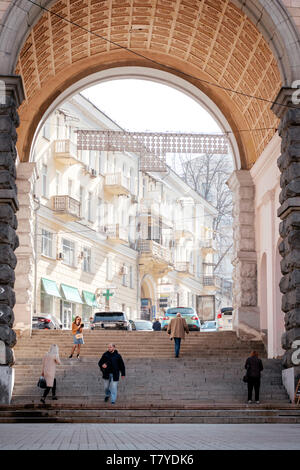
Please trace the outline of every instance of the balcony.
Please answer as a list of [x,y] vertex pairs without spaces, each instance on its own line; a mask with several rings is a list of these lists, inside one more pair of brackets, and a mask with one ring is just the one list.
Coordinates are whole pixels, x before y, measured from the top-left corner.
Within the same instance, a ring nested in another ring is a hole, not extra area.
[[126,177],[121,173],[116,173],[112,174],[109,174],[105,175],[104,186],[104,190],[112,195],[116,195],[119,196],[123,195],[128,196],[130,195],[130,179]]
[[81,219],[80,212],[80,206],[81,206],[80,202],[67,195],[60,196],[52,196],[51,201],[52,199],[52,209],[55,213],[57,215],[61,218],[66,221],[75,221]]
[[193,276],[194,275],[193,268],[189,262],[176,262],[175,265],[175,269],[178,273],[180,276],[185,277]]
[[187,240],[193,240],[194,236],[193,232],[187,228],[180,229],[176,228],[175,233],[175,239],[178,241],[183,238]]
[[128,230],[125,228],[120,226],[120,224],[109,224],[111,225],[106,225],[103,227],[103,231],[106,235],[109,240],[113,243],[120,244],[127,244],[128,242]]
[[203,278],[203,287],[208,289],[209,290],[215,290],[217,287],[218,282],[217,277],[218,276],[212,275],[204,275]]
[[62,140],[55,140],[53,143],[53,156],[55,161],[63,165],[72,165],[76,164],[81,163],[77,155],[77,146],[69,139]]
[[217,251],[217,247],[216,240],[212,238],[208,239],[201,240],[201,245],[202,253],[205,255],[209,253],[212,253]]
[[140,255],[139,264],[145,267],[144,270],[154,276],[162,277],[166,274],[173,269],[172,254],[170,249],[161,245],[153,240],[138,240],[138,250]]

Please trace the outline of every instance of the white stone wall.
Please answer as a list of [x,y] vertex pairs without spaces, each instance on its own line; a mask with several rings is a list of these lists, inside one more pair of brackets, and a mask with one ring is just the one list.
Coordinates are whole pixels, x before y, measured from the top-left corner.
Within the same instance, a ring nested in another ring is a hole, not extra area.
[[278,251],[278,246],[280,241],[279,230],[280,219],[277,215],[277,210],[280,206],[279,202],[280,184],[280,174],[277,164],[277,160],[281,153],[280,149],[281,141],[277,133],[268,145],[263,153],[250,171],[255,187],[255,211],[256,245],[258,276],[258,305],[260,309],[260,327],[265,332],[268,346],[268,357],[277,357],[283,354],[283,350],[281,347],[281,336],[285,330],[284,325],[284,314],[281,310],[281,294],[279,288],[279,282],[281,278],[280,263],[281,258]]

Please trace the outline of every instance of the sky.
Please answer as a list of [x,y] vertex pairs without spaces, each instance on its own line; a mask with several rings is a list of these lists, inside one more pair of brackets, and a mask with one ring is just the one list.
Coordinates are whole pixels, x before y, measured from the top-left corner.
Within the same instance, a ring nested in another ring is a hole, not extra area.
[[185,94],[173,88],[159,83],[146,80],[132,79],[123,79],[103,82],[85,90],[81,93],[97,106],[102,111],[123,128],[128,131],[187,132],[213,133],[221,131],[214,119],[194,100]]

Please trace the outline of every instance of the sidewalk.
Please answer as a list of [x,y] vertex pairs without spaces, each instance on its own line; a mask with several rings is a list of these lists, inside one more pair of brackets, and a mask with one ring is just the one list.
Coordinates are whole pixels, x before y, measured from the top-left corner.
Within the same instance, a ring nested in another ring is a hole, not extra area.
[[212,424],[112,424],[37,424],[0,424],[0,450],[137,450],[300,450],[300,425],[296,424]]

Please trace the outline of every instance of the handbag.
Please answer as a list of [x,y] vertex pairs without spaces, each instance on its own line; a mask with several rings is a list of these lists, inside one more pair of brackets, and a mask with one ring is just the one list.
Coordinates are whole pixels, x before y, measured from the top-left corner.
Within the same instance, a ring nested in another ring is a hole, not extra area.
[[48,388],[47,387],[47,386],[45,378],[42,376],[41,375],[38,381],[37,386],[42,389]]
[[248,378],[247,374],[245,375],[244,375],[242,380],[244,381],[242,382],[248,383]]
[[76,339],[82,339],[83,338],[83,334],[81,333],[79,333],[75,335]]

